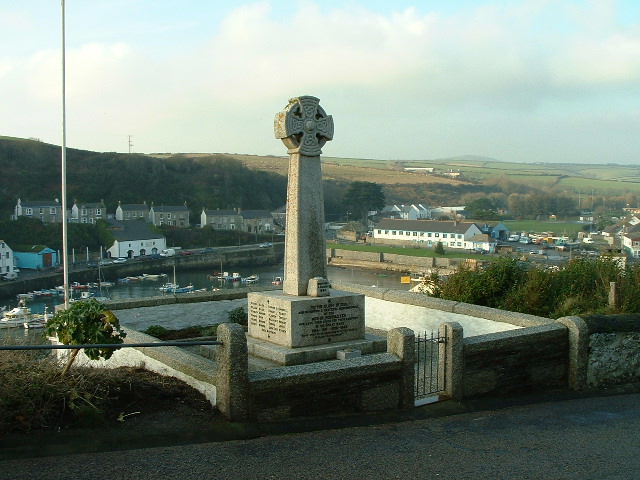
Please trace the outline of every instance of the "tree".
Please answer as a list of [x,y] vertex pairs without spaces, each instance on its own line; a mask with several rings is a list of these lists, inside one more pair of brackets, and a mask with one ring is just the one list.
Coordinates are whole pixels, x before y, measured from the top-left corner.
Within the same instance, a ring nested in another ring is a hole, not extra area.
[[438,241],[434,249],[434,251],[436,254],[443,255],[445,254],[445,251],[442,242]]
[[356,181],[350,184],[343,201],[345,208],[352,212],[355,218],[361,220],[366,226],[368,215],[368,211],[373,210],[381,210],[385,204],[385,196],[381,185],[371,182]]
[[[59,311],[47,322],[46,335],[57,336],[60,342],[66,345],[101,344],[121,344],[126,336],[125,332],[121,330],[117,317],[94,299],[90,299],[73,303],[68,309]],[[85,354],[94,361],[100,358],[109,359],[117,348],[85,348]],[[71,366],[80,350],[75,348],[63,370],[62,375],[66,374]]]

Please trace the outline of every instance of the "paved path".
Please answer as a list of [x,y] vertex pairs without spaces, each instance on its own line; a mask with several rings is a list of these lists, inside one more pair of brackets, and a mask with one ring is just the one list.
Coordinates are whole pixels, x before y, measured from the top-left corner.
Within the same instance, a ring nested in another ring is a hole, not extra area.
[[266,437],[257,439],[138,450],[0,462],[0,479],[181,479],[404,479],[566,479],[631,480],[640,478],[640,393],[619,396],[566,400],[391,424]]

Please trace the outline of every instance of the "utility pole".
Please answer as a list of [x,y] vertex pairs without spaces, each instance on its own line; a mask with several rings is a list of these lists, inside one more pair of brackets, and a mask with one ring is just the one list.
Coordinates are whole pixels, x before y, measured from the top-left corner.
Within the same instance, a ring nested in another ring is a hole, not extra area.
[[128,153],[130,154],[132,153],[132,149],[134,145],[133,144],[132,139],[132,135],[128,135]]

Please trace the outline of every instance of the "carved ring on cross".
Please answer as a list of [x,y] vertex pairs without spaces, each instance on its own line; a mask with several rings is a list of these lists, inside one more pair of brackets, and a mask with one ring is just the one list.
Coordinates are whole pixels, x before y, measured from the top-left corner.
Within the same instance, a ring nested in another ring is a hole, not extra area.
[[297,153],[307,156],[319,156],[325,143],[333,138],[334,126],[332,117],[327,115],[319,103],[319,99],[312,96],[301,96],[290,99],[289,103],[285,109],[277,114],[274,121],[274,127],[275,137],[282,140],[288,149],[288,153]]

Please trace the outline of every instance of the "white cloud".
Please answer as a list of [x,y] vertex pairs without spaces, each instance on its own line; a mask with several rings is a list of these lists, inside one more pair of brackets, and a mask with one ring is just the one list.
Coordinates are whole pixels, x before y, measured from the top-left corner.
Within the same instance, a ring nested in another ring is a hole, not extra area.
[[[336,139],[327,149],[331,154],[412,158],[471,153],[500,157],[502,152],[539,160],[545,148],[534,135],[554,126],[539,120],[550,108],[554,114],[546,116],[564,130],[572,124],[575,110],[562,111],[568,103],[596,120],[609,95],[625,96],[625,89],[640,82],[640,31],[638,25],[624,29],[614,24],[615,3],[597,2],[587,8],[558,8],[557,1],[529,0],[512,7],[485,5],[448,15],[409,8],[385,14],[354,5],[331,9],[314,2],[302,2],[287,16],[277,16],[267,2],[247,4],[231,11],[211,37],[180,53],[152,54],[133,39],[85,44],[69,49],[67,67],[70,138],[80,147],[123,151],[127,133],[136,135],[137,149],[147,151],[222,151],[256,153],[282,152],[270,131],[272,118],[292,94],[317,94],[336,120]],[[4,107],[15,110],[10,129],[49,125],[49,138],[56,138],[60,85],[59,50],[42,50],[27,57],[0,59],[0,88],[14,93]],[[548,29],[548,18],[560,15],[570,25]],[[531,129],[531,154],[526,152],[527,129]],[[47,137],[46,133],[28,131],[22,135]],[[0,119],[0,133],[5,130],[6,119]]]

